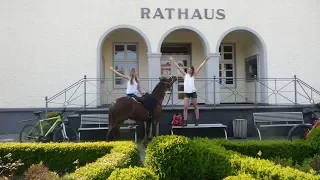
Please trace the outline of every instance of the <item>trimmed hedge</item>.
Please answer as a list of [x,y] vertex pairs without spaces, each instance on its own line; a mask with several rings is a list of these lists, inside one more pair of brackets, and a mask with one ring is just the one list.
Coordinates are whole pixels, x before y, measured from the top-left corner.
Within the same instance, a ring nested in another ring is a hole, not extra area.
[[198,153],[201,153],[201,159],[198,159],[203,166],[204,170],[205,179],[209,180],[212,179],[222,179],[227,176],[231,175],[235,173],[232,167],[231,168],[230,157],[233,152],[229,151],[228,151],[224,148],[213,143],[208,139],[200,138],[196,138],[192,141],[197,150]]
[[54,171],[58,173],[62,173],[71,172],[75,170],[75,164],[72,163],[78,159],[80,166],[85,165],[87,163],[92,162],[106,154],[110,153],[110,150],[117,144],[115,143],[96,142],[98,143],[2,143],[0,147],[0,158],[11,152],[13,160],[20,160],[25,164],[18,169],[17,174],[21,174],[29,167],[34,164],[38,164],[42,161],[44,165],[48,167],[50,171]]
[[251,157],[258,157],[257,152],[262,151],[260,158],[267,159],[271,159],[276,157],[289,159],[290,157],[295,162],[301,163],[307,158],[312,158],[316,153],[317,155],[317,150],[310,144],[305,141],[301,140],[302,141],[296,141],[292,142],[284,140],[278,141],[238,141],[216,140],[210,140],[212,143],[219,144],[228,150],[232,150]]
[[[196,138],[192,140],[186,137],[173,135],[174,136],[161,136],[154,138],[147,148],[145,165],[159,175],[159,179],[222,179],[228,177],[233,179],[242,177],[261,179],[275,179],[279,180],[286,179],[291,179],[320,180],[320,176],[309,173],[305,173],[296,169],[289,167],[283,167],[267,160],[245,156],[238,153],[238,152],[226,150],[223,146],[257,157],[257,154],[261,149],[263,158],[272,158],[277,156],[286,157],[293,155],[298,161],[300,158],[297,154],[301,154],[301,152],[286,152],[290,150],[295,151],[303,150],[303,147],[310,147],[307,143],[303,142],[291,143],[293,142],[284,143],[290,147],[281,146],[281,144],[277,142],[274,143],[268,142],[266,146],[259,142],[239,142],[223,143],[226,141],[218,141],[201,138]],[[306,151],[302,151],[310,155],[304,155],[304,157],[311,156],[312,153]],[[290,153],[281,156],[280,152],[285,153]],[[241,174],[238,176],[232,176],[236,174]],[[270,145],[274,145],[272,149]],[[240,148],[244,146],[244,150]],[[297,146],[297,150],[293,148]],[[274,152],[272,157],[271,152]],[[252,145],[253,150],[250,149]]]
[[136,167],[133,168],[131,167],[128,168],[120,169],[119,168],[113,171],[108,179],[109,180],[158,180],[159,178],[155,173],[150,170],[146,168]]
[[234,176],[229,176],[223,179],[224,180],[257,180],[251,176],[253,175],[247,174],[241,173],[243,174],[241,174]]
[[151,169],[158,175],[160,179],[198,179],[221,179],[235,173],[231,166],[230,159],[231,153],[224,148],[212,143],[209,139],[198,138],[194,140],[181,136],[171,135],[169,136],[161,136],[154,138],[152,142],[149,145],[146,151],[146,157],[145,166]]
[[202,155],[192,144],[191,139],[181,136],[171,135],[169,136],[160,136],[153,139],[146,150],[145,166],[150,169],[154,171],[159,177],[159,179],[172,180],[182,179],[187,180],[200,179],[204,179],[204,168],[202,163],[198,160]]
[[282,167],[281,165],[277,165],[274,163],[268,160],[259,159],[245,156],[236,154],[234,154],[231,159],[232,167],[237,170],[241,173],[251,174],[254,178],[263,179],[276,179],[280,180],[285,179],[300,180],[319,180],[320,176],[318,175],[314,175],[309,173],[305,173],[296,169],[289,167]]
[[136,146],[133,142],[119,142],[114,144],[115,148],[112,149],[110,154],[108,154],[98,159],[94,162],[90,163],[85,166],[81,167],[78,169],[73,173],[64,176],[64,179],[74,179],[76,180],[81,179],[104,180],[110,176],[113,171],[117,168],[126,168],[132,166],[136,166],[141,165],[140,158],[140,154]]
[[309,142],[311,146],[318,150],[319,155],[320,153],[320,126],[317,126],[317,127],[313,129],[309,135],[307,137],[307,142]]

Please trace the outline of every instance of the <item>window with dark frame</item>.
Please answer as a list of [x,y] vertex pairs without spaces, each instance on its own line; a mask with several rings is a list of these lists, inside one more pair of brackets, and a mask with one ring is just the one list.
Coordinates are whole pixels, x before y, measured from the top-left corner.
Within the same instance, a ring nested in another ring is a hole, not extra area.
[[[123,74],[128,75],[129,75],[132,68],[135,68],[137,72],[138,70],[138,59],[137,48],[137,44],[131,43],[117,43],[112,47],[114,48],[113,61],[113,65],[114,69]],[[114,84],[114,88],[126,88],[126,86],[127,80],[126,80],[115,74],[114,75],[114,79],[115,77]]]
[[221,44],[219,48],[219,51],[221,55],[220,57],[219,72],[219,77],[220,77],[219,81],[221,85],[221,87],[227,87],[231,88],[235,86],[235,65],[234,67],[235,61],[235,49],[233,44]]

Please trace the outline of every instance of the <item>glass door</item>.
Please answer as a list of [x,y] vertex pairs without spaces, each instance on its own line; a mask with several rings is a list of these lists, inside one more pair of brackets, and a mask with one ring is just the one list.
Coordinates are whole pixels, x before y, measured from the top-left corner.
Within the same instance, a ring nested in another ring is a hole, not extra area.
[[[173,85],[173,93],[171,99],[170,99],[168,104],[179,105],[183,105],[184,93],[184,79],[183,75],[175,65],[170,63],[169,57],[172,56],[176,61],[181,68],[187,73],[187,69],[190,65],[190,55],[162,55],[161,60],[161,76],[169,77],[172,76],[177,76],[178,78],[177,82]],[[164,99],[163,104],[164,105],[166,105],[168,100],[169,94],[171,92],[166,92],[168,93],[167,98]]]

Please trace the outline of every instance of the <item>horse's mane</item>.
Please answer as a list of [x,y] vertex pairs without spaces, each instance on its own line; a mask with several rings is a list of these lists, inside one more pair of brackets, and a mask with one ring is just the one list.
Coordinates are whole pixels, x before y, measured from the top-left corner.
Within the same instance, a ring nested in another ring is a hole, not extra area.
[[160,81],[153,90],[151,94],[157,98],[158,99],[162,98],[161,97],[165,92],[165,84],[160,82],[162,81],[160,79]]

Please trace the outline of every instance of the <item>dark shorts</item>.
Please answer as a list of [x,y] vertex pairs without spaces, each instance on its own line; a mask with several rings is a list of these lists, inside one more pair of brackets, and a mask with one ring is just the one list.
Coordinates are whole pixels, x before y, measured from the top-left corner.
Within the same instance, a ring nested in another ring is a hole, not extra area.
[[135,96],[135,94],[127,94],[127,97],[131,98]]
[[190,98],[188,99],[192,98],[190,99],[197,98],[197,93],[195,92],[191,93],[184,93],[184,98]]

